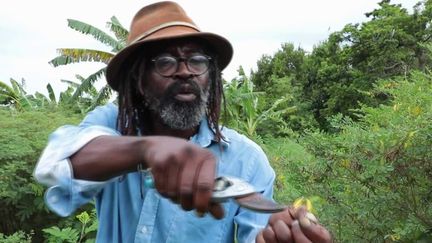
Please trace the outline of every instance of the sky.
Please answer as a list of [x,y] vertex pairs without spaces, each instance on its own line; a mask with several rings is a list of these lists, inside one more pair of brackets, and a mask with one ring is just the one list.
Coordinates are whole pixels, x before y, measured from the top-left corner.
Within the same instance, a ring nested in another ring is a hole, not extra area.
[[[86,77],[104,65],[99,63],[82,63],[56,67],[51,66],[48,62],[57,56],[57,48],[84,48],[110,51],[110,48],[89,37],[67,27],[67,19],[76,19],[92,25],[108,33],[106,23],[114,15],[127,29],[134,15],[141,7],[157,1],[131,0],[118,1],[110,0],[13,0],[0,3],[0,81],[8,83],[10,78],[17,80],[25,79],[25,88],[29,93],[40,92],[46,94],[46,86],[49,82],[56,92],[65,91],[66,86],[59,80],[63,79],[77,81],[76,74]],[[220,0],[216,1],[204,0],[177,0],[188,14],[203,31],[216,33],[225,37],[233,44],[234,56],[230,64],[223,72],[224,78],[230,80],[236,76],[240,65],[244,68],[247,74],[256,69],[256,63],[262,55],[272,55],[280,48],[281,44],[289,42],[309,52],[314,46],[325,40],[333,32],[341,30],[347,23],[359,23],[367,21],[365,14],[377,8],[379,0],[262,0],[258,1],[248,0]],[[419,0],[392,0],[410,11]],[[105,81],[101,80],[95,86],[102,86]]]

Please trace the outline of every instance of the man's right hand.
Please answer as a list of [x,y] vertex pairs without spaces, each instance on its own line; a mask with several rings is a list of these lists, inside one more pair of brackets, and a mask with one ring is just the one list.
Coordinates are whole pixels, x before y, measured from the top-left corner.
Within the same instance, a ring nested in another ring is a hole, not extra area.
[[145,164],[152,170],[155,186],[157,190],[162,196],[170,199],[175,203],[180,204],[183,209],[188,211],[195,209],[199,216],[209,211],[215,218],[220,219],[224,214],[222,205],[210,202],[213,190],[216,170],[216,160],[211,152],[183,139],[171,137],[155,136],[147,141],[143,152]]

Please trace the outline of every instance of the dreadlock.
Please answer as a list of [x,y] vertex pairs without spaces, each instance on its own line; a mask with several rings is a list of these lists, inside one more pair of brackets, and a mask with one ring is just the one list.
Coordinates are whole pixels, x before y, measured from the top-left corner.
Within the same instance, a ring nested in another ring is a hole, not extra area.
[[[129,72],[123,72],[121,81],[118,88],[119,98],[118,102],[119,106],[119,112],[117,120],[117,126],[122,135],[136,136],[139,135],[148,135],[150,126],[150,112],[143,102],[144,102],[143,98],[139,91],[138,84],[144,80],[148,65],[147,58],[142,55],[137,55],[136,57],[125,63],[125,67],[131,67]],[[224,100],[223,85],[221,74],[216,55],[209,50],[205,50],[207,54],[212,57],[209,69],[210,86],[206,112],[208,124],[214,134],[215,141],[219,142],[224,139],[219,126],[219,122],[221,110],[221,105]]]

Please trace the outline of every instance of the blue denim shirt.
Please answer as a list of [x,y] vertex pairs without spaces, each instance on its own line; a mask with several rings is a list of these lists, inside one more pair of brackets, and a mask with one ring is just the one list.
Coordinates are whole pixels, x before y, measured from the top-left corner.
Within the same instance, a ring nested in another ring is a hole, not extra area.
[[[152,188],[143,188],[144,196],[141,198],[141,180],[139,172],[131,173],[102,182],[74,179],[69,157],[94,138],[103,135],[121,136],[116,129],[118,109],[113,103],[97,108],[88,114],[79,126],[63,126],[50,135],[48,144],[43,153],[34,171],[34,175],[37,180],[49,187],[45,194],[45,202],[51,210],[62,216],[67,216],[74,212],[77,208],[95,198],[99,225],[97,236],[97,242],[204,242],[233,242],[235,237],[240,242],[254,242],[257,234],[267,223],[270,214],[257,213],[241,208],[233,201],[223,203],[225,217],[218,221],[208,214],[201,218],[197,217],[194,211],[183,211],[181,207],[162,197]],[[199,132],[189,140],[213,152],[217,159],[217,174],[242,178],[250,183],[267,198],[272,198],[275,174],[261,148],[249,139],[228,128],[223,128],[222,133],[226,139],[223,143],[223,152],[213,138],[213,134],[205,121],[200,124]]]

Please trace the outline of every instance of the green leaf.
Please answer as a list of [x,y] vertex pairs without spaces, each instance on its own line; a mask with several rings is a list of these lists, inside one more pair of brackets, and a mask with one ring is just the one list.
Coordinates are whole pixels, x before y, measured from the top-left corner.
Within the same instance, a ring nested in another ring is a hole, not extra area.
[[93,36],[94,38],[102,43],[106,44],[113,48],[114,50],[118,50],[122,48],[119,44],[117,40],[110,36],[106,33],[99,29],[89,24],[76,20],[72,19],[68,19],[68,26],[73,29],[78,31],[84,34],[87,34]]
[[107,23],[107,24],[110,29],[115,35],[119,42],[119,45],[112,51],[117,52],[124,48],[126,45],[127,38],[129,33],[127,29],[123,27],[115,16],[113,16],[112,18],[111,16],[111,21]]
[[50,83],[48,83],[46,87],[49,95],[50,100],[55,103],[57,103],[57,102],[56,98],[55,93]]
[[66,65],[74,63],[85,62],[89,61],[102,62],[108,64],[109,60],[113,57],[113,54],[108,52],[96,50],[86,49],[67,48],[57,49],[60,55],[48,62],[55,67],[62,65]]

